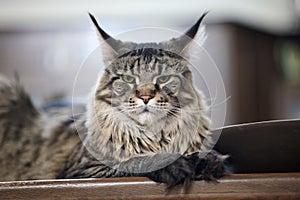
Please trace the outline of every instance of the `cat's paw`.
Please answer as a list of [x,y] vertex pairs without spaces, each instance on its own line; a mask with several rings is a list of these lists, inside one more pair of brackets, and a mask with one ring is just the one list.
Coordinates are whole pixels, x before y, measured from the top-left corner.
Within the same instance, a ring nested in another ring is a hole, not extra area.
[[170,189],[177,185],[183,185],[184,190],[188,189],[192,182],[194,180],[217,181],[217,179],[229,174],[230,174],[230,170],[228,168],[226,163],[227,155],[222,155],[217,152],[212,150],[208,153],[203,155],[198,153],[193,154],[188,156],[182,156],[171,164],[161,169],[151,172],[147,173],[146,176],[156,182],[163,183],[167,184],[167,189]]
[[184,188],[188,188],[190,185],[194,176],[195,168],[187,157],[181,156],[175,161],[171,164],[161,169],[151,172],[147,173],[146,176],[156,182],[163,183],[167,184],[167,189],[170,189],[177,185],[182,184]]
[[208,153],[203,155],[198,153],[195,153],[187,157],[192,162],[195,167],[195,173],[193,179],[195,180],[216,181],[217,181],[217,179],[230,174],[230,171],[227,164],[226,160],[228,157],[228,155],[222,155],[217,152],[213,150]]

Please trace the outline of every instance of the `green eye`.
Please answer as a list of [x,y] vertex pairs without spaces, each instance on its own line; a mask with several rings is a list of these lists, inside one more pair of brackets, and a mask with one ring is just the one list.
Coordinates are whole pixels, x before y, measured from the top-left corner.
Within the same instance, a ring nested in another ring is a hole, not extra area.
[[131,76],[127,75],[123,75],[122,78],[124,82],[129,83],[133,83],[135,80],[135,78]]
[[160,83],[164,83],[168,81],[170,78],[170,76],[168,75],[164,75],[166,76],[160,76],[158,79],[159,84]]

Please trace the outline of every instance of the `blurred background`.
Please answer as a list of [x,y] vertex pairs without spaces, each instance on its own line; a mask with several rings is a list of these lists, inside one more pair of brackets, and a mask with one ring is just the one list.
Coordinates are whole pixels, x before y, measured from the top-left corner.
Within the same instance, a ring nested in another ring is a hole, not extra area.
[[[91,12],[96,16],[101,26],[112,36],[134,29],[146,27],[159,27],[172,29],[182,33],[195,22],[204,11],[210,11],[205,20],[206,28],[208,37],[204,46],[220,70],[225,85],[227,110],[225,125],[275,119],[300,118],[300,0],[229,0],[225,1],[211,0],[191,0],[187,1],[177,0],[170,1],[152,0],[132,0],[128,1],[120,0],[105,1],[101,0],[76,1],[66,0],[26,0],[0,0],[0,73],[12,78],[17,71],[21,80],[37,104],[51,100],[48,99],[63,97],[68,100],[72,94],[74,80],[77,72],[83,62],[99,44],[92,24],[87,13]],[[96,75],[94,70],[85,73],[86,83],[81,84],[83,96],[87,94],[93,79]]]

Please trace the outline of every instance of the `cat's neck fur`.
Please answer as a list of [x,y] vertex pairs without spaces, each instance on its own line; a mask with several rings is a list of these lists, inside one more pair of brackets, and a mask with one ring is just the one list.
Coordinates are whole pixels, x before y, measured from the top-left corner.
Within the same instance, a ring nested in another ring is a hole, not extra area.
[[113,111],[112,107],[105,102],[99,102],[95,103],[95,92],[97,86],[91,94],[87,110],[87,123],[86,123],[88,131],[85,143],[88,147],[98,159],[105,159],[108,157],[116,159],[119,161],[127,160],[129,157],[145,155],[149,155],[160,152],[187,154],[192,153],[193,149],[189,148],[197,143],[200,147],[203,139],[199,132],[203,132],[203,124],[208,125],[208,121],[196,112],[194,113],[188,112],[191,110],[202,109],[198,106],[202,105],[200,96],[196,102],[181,111],[179,116],[175,118],[166,118],[154,123],[160,124],[151,128],[137,124],[130,119],[123,116],[120,118],[121,113],[117,113]]

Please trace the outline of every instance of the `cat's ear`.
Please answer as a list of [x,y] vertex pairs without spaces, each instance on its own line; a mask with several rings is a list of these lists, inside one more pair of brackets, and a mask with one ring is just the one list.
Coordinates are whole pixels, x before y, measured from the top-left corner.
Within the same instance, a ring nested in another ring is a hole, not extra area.
[[203,44],[206,37],[204,27],[200,29],[200,27],[201,23],[208,12],[205,12],[197,21],[193,26],[186,31],[186,33],[181,36],[177,38],[174,38],[169,41],[165,42],[163,42],[163,47],[164,45],[165,49],[173,52],[185,57],[188,56],[188,47],[192,40],[196,40],[196,36],[198,41],[199,40],[201,46]]
[[109,65],[116,57],[122,53],[121,51],[124,51],[124,48],[122,47],[126,46],[122,41],[114,39],[114,38],[109,35],[100,27],[95,18],[92,14],[89,13],[89,15],[94,25],[97,30],[98,37],[100,41],[102,48],[103,59],[106,66],[110,66]]

